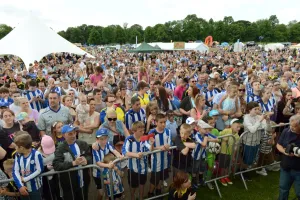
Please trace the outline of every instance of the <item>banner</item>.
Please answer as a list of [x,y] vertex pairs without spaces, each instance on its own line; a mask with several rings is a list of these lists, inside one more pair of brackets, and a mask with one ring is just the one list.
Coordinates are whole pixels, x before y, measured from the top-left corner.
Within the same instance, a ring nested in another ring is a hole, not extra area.
[[174,49],[185,49],[185,42],[174,42]]

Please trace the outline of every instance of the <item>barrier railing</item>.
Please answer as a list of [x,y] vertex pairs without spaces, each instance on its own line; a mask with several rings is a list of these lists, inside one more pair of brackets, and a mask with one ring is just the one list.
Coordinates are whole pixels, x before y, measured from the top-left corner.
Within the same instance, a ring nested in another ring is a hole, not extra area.
[[[266,167],[279,169],[280,160],[277,158],[279,157],[276,149],[276,145],[279,138],[280,134],[284,128],[285,128],[290,124],[280,124],[272,127],[271,126],[271,130],[267,131],[263,129],[258,129],[253,135],[248,131],[244,132],[240,137],[238,144],[238,151],[235,159],[236,161],[234,171],[234,175],[240,175],[244,185],[245,189],[248,190],[245,178],[245,174],[252,171],[256,171],[262,175],[267,175],[267,172],[265,170]],[[262,170],[258,172],[257,170]],[[240,162],[237,161],[240,160]]]
[[[273,147],[271,144],[271,152],[276,162],[272,163],[264,162],[266,157],[263,153],[259,155],[261,151],[269,152],[261,145],[266,141],[261,141],[261,138],[264,138],[265,130],[259,130],[259,139],[255,137],[248,132],[244,132],[237,141],[238,136],[230,134],[218,137],[219,147],[214,149],[209,144],[206,148],[206,155],[205,159],[197,159],[193,157],[189,160],[184,161],[185,166],[173,166],[174,152],[177,146],[171,146],[168,151],[157,150],[143,153],[141,160],[147,164],[146,171],[144,176],[140,173],[133,174],[125,167],[120,164],[128,161],[129,158],[117,159],[113,162],[125,175],[121,180],[124,189],[125,199],[135,199],[136,196],[148,200],[162,198],[168,195],[168,187],[172,181],[172,177],[178,170],[182,170],[191,174],[193,179],[193,186],[197,188],[200,182],[196,180],[202,172],[206,185],[214,184],[220,197],[222,196],[218,182],[230,184],[230,179],[225,179],[231,176],[240,175],[246,189],[248,189],[244,176],[248,172],[265,168],[271,166],[278,165],[279,161],[276,157],[275,145],[282,129],[289,125],[287,124],[271,127],[277,129],[277,134],[273,135],[275,142]],[[68,173],[69,180],[71,187],[72,199],[76,199],[75,195],[78,191],[73,190],[71,178],[72,172],[82,170],[89,170],[89,176],[92,177],[92,170],[100,170],[102,173],[104,169],[96,165],[89,165],[85,166],[75,167],[65,171],[46,172],[37,177],[45,177],[50,193],[46,199],[51,199],[64,198],[64,191],[62,190],[61,173]],[[89,192],[89,199],[96,199],[98,194],[104,199],[108,197],[106,188],[109,184],[110,199],[115,200],[114,193],[115,180],[114,169],[107,169],[109,176],[109,181],[104,184],[104,179],[101,174],[101,184],[102,188],[101,195],[98,191]],[[161,173],[154,173],[155,169],[150,169],[150,157],[155,155],[168,157]],[[57,176],[58,191],[59,195],[52,196],[54,188],[48,183],[51,176]],[[0,180],[0,184],[7,183],[11,183],[12,179]],[[80,187],[83,199],[85,199],[84,191],[84,187]],[[244,149],[251,145],[257,148]],[[144,181],[144,189],[139,185]],[[136,187],[129,187],[133,182]],[[180,156],[178,162],[181,163]],[[203,147],[200,153],[203,153]],[[249,168],[245,167],[247,163]],[[148,195],[144,192],[146,191]]]

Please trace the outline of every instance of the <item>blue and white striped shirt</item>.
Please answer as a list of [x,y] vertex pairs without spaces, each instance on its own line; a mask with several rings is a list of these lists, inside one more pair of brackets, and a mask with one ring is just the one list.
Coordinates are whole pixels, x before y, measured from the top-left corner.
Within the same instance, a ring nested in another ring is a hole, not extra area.
[[[161,152],[157,153],[151,155],[151,171],[154,172],[158,172],[162,171],[170,166],[170,156],[168,152],[166,150],[165,152]],[[155,130],[157,129],[151,129],[148,134],[155,134],[155,138],[154,147],[158,147],[160,146],[167,145],[167,144],[171,146],[171,132],[170,130],[165,128],[163,132],[160,133]]]
[[[29,101],[35,97],[41,97],[39,98],[44,99],[43,92],[40,90],[38,89],[34,91],[27,91],[26,98],[27,96],[28,101]],[[43,105],[41,101],[34,101],[30,103],[31,108],[37,110],[39,112],[43,107]]]
[[252,94],[253,90],[250,83],[248,81],[246,84],[246,94],[248,95]]
[[274,99],[271,98],[271,100],[270,98],[266,104],[261,100],[260,99],[259,104],[262,110],[262,113],[270,112],[274,112],[275,108]]
[[13,99],[9,97],[7,99],[1,98],[0,99],[0,103],[3,104],[8,104],[8,106],[14,103]]
[[[13,169],[13,177],[14,181],[19,189],[24,186],[26,186],[29,193],[30,192],[37,191],[42,185],[42,178],[37,176],[41,174],[43,171],[44,166],[43,165],[43,158],[41,154],[37,151],[34,149],[32,149],[30,154],[26,159],[23,155],[17,154],[15,158]],[[21,178],[22,176],[25,183],[23,183]]]
[[[108,142],[105,146],[104,149],[101,149],[100,144],[98,144],[98,148],[99,148],[97,151],[93,149],[92,151],[93,157],[93,163],[96,164],[99,162],[103,162],[104,156],[108,154],[114,150],[113,146]],[[93,176],[97,178],[100,178],[101,174],[101,171],[103,171],[102,167],[101,170],[94,168],[93,171]]]
[[[122,182],[122,180],[118,173],[114,170],[112,170],[113,189],[113,195],[115,195],[120,194],[124,192],[124,188]],[[110,176],[109,169],[107,168],[105,168],[103,172],[103,176],[104,180],[109,181],[110,181]],[[107,194],[110,198],[111,196],[111,189],[110,191],[111,184],[106,184],[106,188]]]
[[[74,143],[74,144],[69,145],[70,150],[71,150],[75,157],[76,158],[81,156],[80,153],[80,149],[78,145],[76,144],[78,143]],[[80,186],[80,188],[84,186],[83,176],[83,172],[82,170],[78,170],[78,176],[77,174],[78,180],[78,182]]]
[[164,83],[165,88],[166,88],[170,89],[174,91],[176,87],[176,85],[172,82],[165,82],[165,85]]
[[137,112],[136,112],[132,109],[128,110],[125,115],[125,124],[127,129],[130,130],[133,123],[139,121],[141,121],[145,123],[146,117],[146,113],[144,109],[142,108]]
[[[122,148],[122,154],[125,156],[127,152],[139,153],[140,152],[145,152],[149,151],[150,147],[150,145],[148,141],[142,142],[136,140],[133,135],[131,135],[126,138]],[[134,158],[129,158],[128,161],[128,168],[136,173],[143,174],[147,174],[147,157],[145,156],[140,159]]]
[[257,102],[261,100],[261,97],[252,93],[252,94],[247,95],[246,101],[247,103],[252,102],[252,101]]
[[[217,89],[212,89],[214,90],[210,91],[206,89],[203,91],[203,95],[205,96],[206,101],[208,101],[208,99],[214,96],[219,93]],[[209,104],[212,108],[213,105],[213,103],[212,99],[209,103]]]

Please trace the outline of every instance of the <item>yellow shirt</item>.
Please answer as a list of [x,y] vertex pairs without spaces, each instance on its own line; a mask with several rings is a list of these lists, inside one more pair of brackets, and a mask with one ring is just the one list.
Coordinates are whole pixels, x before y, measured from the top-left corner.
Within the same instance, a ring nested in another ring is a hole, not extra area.
[[[234,139],[230,136],[228,137],[222,138],[221,147],[221,151],[220,153],[224,154],[231,155],[233,151],[233,147]],[[240,137],[239,137],[238,133],[233,134],[231,128],[228,128],[221,131],[219,136],[230,135],[231,133],[236,140],[235,143],[235,147],[236,147]]]
[[148,105],[149,101],[150,103],[149,95],[145,93],[142,98],[142,96],[141,95],[137,94],[136,94],[140,100],[141,106],[145,106]]

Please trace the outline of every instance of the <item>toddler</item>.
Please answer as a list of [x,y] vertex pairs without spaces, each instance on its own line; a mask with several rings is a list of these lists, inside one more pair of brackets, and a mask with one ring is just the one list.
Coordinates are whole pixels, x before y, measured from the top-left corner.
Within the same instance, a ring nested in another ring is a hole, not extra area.
[[80,105],[79,103],[76,108],[76,112],[78,115],[78,121],[81,123],[79,124],[84,124],[86,119],[88,118],[90,108],[88,104],[87,103],[87,97],[84,95],[79,97],[80,101]]

